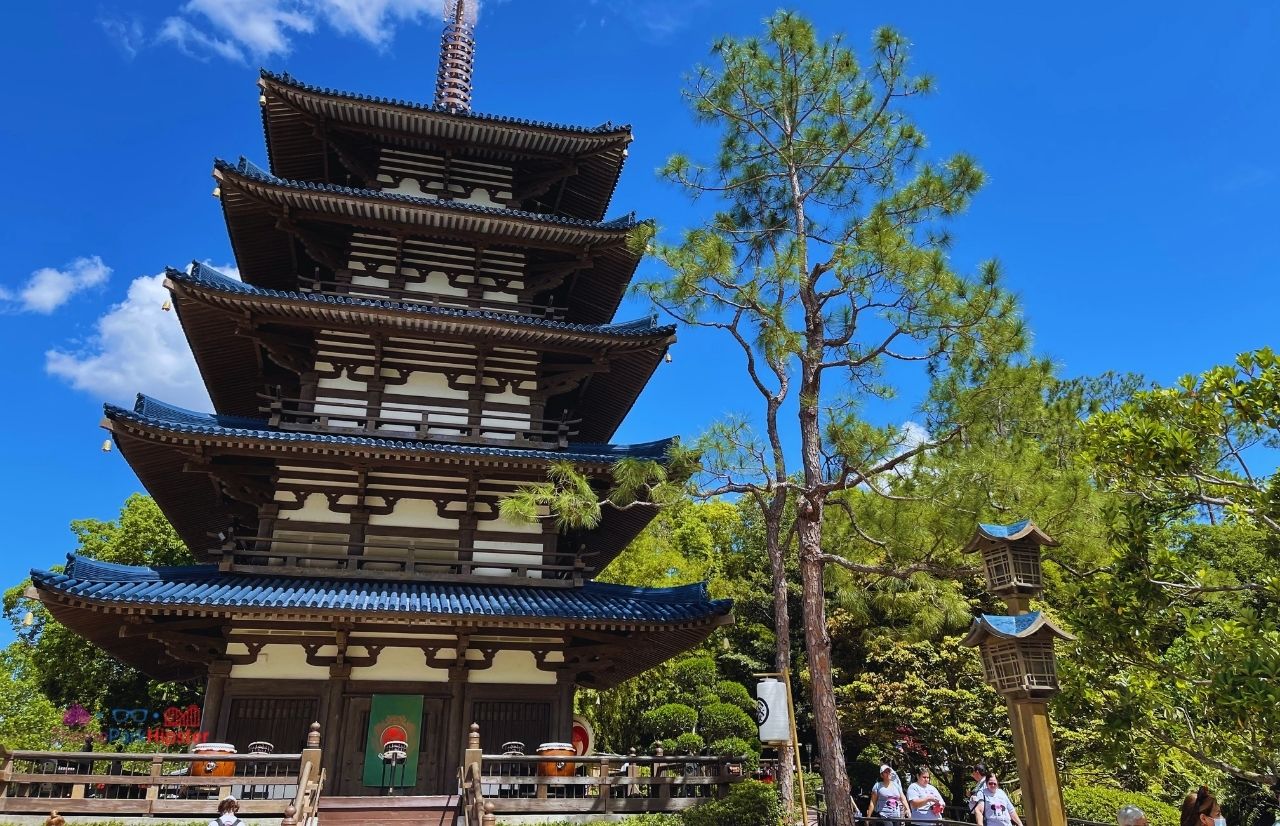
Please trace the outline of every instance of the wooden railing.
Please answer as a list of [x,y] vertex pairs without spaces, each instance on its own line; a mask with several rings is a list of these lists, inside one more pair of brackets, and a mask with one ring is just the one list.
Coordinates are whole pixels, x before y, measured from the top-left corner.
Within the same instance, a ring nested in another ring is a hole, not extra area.
[[[437,294],[374,285],[356,284],[346,280],[328,280],[303,276],[298,280],[303,291],[357,298],[388,299],[405,303],[452,309],[460,309],[507,313],[521,316],[563,320],[568,307],[558,305],[513,303],[464,296]],[[387,278],[386,274],[353,270],[339,270],[343,274],[358,277]]]
[[674,812],[726,795],[732,785],[744,779],[744,757],[665,755],[659,747],[654,755],[598,755],[571,757],[482,754],[479,748],[479,728],[473,723],[460,772],[463,814],[466,826],[486,826],[502,815],[535,814],[610,814]]
[[[320,768],[321,751],[318,723],[313,723],[303,752],[292,754],[202,754],[40,751],[0,749],[0,813],[46,814],[55,808],[59,813],[132,816],[215,815],[218,801],[232,794],[238,799],[242,816],[283,816],[282,824],[288,826],[291,816],[300,824],[317,812],[324,775]],[[232,764],[235,773],[226,776],[196,775],[196,764]]]
[[492,582],[496,576],[522,577],[537,576],[549,586],[581,584],[591,552],[577,554],[513,548],[507,549],[462,548],[452,545],[411,540],[396,545],[376,542],[354,542],[343,539],[301,539],[254,535],[238,535],[219,539],[223,569],[286,575],[346,574],[371,579],[402,579],[407,576],[429,575],[435,581]]
[[[570,438],[576,436],[581,419],[558,419],[536,418],[520,413],[490,410],[477,413],[460,407],[452,410],[425,410],[420,407],[387,403],[379,405],[379,415],[368,415],[366,403],[327,398],[315,400],[258,394],[266,403],[258,409],[267,415],[270,426],[287,431],[375,434],[387,438],[404,438],[471,443],[491,443],[516,446],[567,447]],[[436,399],[432,404],[447,407],[447,400]]]

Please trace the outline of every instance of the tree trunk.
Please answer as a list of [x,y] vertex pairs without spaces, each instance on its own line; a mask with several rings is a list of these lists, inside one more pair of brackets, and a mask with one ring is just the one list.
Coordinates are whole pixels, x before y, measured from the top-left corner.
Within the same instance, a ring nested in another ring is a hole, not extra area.
[[799,566],[801,574],[805,645],[810,676],[815,734],[820,752],[825,798],[833,826],[854,826],[850,785],[847,772],[841,732],[834,696],[830,640],[825,609],[824,564],[822,557],[822,523],[824,502],[819,400],[822,329],[820,309],[814,312],[811,301],[805,300],[809,349],[801,361],[802,379],[800,390],[799,423],[804,480],[804,488],[797,503],[797,526]]
[[851,788],[847,773],[844,749],[834,696],[830,643],[825,612],[825,594],[821,554],[821,525],[817,519],[801,517],[799,523],[800,558],[805,642],[810,676],[815,733],[821,758],[821,771],[827,804],[834,826],[854,826],[851,804]]
[[[789,678],[791,659],[789,605],[785,554],[786,550],[782,540],[782,518],[786,502],[786,491],[778,491],[773,497],[765,511],[765,534],[766,548],[770,564],[773,593],[773,612],[775,631],[775,669]],[[784,822],[794,822],[796,768],[794,759],[795,749],[786,749],[779,752],[779,767],[777,780],[784,814]]]

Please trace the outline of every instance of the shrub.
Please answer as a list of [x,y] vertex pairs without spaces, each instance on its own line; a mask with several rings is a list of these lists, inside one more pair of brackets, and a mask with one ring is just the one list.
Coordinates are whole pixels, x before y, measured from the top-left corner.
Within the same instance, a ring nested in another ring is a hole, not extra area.
[[751,772],[757,769],[760,763],[760,757],[757,751],[757,746],[753,742],[737,737],[729,737],[712,742],[707,749],[708,754],[716,756],[745,756],[744,767],[746,772]]
[[697,657],[679,661],[674,664],[672,670],[672,681],[685,692],[694,695],[698,694],[702,689],[714,689],[718,675],[717,667],[713,659],[703,657]]
[[1145,813],[1151,826],[1179,826],[1180,814],[1177,808],[1145,794],[1098,786],[1076,786],[1063,789],[1064,801],[1068,817],[1110,824],[1115,823],[1118,810],[1124,805],[1136,805]]
[[741,708],[731,703],[717,703],[702,709],[699,731],[709,740],[714,741],[734,737],[746,739],[758,736],[757,722]]
[[776,790],[773,785],[750,780],[746,780],[733,785],[725,798],[700,804],[683,812],[682,817],[685,826],[777,826],[780,808]]
[[715,691],[720,701],[738,706],[751,715],[756,709],[757,705],[749,690],[740,683],[730,680],[722,680],[716,683]]
[[681,734],[674,739],[671,750],[671,753],[693,755],[700,754],[705,745],[705,741],[701,735],[690,731]]
[[675,737],[686,732],[691,732],[697,727],[698,713],[692,708],[684,704],[670,703],[645,712],[642,716],[642,725],[647,737],[652,741]]

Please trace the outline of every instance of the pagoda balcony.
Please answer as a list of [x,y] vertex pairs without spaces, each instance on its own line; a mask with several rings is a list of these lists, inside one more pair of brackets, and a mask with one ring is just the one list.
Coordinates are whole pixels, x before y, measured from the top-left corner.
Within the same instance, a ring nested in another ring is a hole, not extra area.
[[477,582],[491,584],[503,578],[536,579],[541,587],[580,586],[586,575],[588,558],[596,554],[506,548],[499,550],[464,547],[448,543],[411,540],[397,544],[380,541],[356,541],[316,538],[302,539],[238,534],[234,536],[216,535],[210,537],[220,544],[214,550],[215,556],[220,554],[219,569],[232,572],[267,574],[274,576],[324,577],[347,576],[353,579],[429,579],[433,581]]
[[376,414],[370,414],[366,403],[327,398],[314,400],[259,394],[267,403],[258,410],[268,415],[268,425],[279,430],[350,435],[358,434],[475,444],[499,444],[510,447],[566,448],[571,438],[577,436],[581,419],[551,419],[497,410],[471,411],[467,402],[444,399],[432,399],[434,409],[385,403],[378,406]]
[[501,313],[530,318],[564,321],[569,308],[561,305],[517,303],[486,298],[435,293],[355,282],[354,278],[368,278],[371,274],[359,270],[339,269],[329,278],[323,278],[320,273],[310,276],[300,275],[298,279],[298,292],[354,298],[379,299],[435,308]]

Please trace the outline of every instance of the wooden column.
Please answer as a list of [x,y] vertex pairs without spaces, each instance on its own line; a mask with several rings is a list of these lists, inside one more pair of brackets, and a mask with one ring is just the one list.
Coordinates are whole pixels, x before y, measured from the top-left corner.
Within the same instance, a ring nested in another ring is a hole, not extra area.
[[230,660],[216,660],[209,665],[209,673],[202,710],[201,729],[207,737],[216,740],[223,736],[221,729],[222,706],[232,666]]
[[1056,754],[1049,717],[1047,703],[1012,698],[1008,701],[1011,726],[1022,791],[1022,818],[1031,826],[1066,826],[1066,815],[1058,773]]
[[[331,747],[322,751],[322,764],[328,775],[336,783],[339,777],[339,764],[340,748],[335,747],[341,742],[341,723],[345,702],[345,695],[352,667],[347,663],[329,665],[330,676],[324,694],[321,714],[324,721],[322,731],[327,733]],[[350,744],[344,744],[342,748],[351,748]]]

